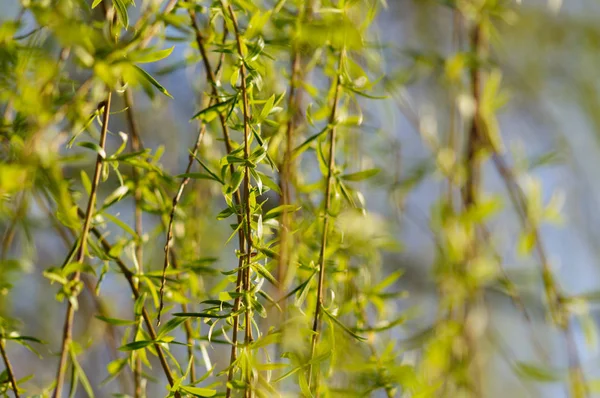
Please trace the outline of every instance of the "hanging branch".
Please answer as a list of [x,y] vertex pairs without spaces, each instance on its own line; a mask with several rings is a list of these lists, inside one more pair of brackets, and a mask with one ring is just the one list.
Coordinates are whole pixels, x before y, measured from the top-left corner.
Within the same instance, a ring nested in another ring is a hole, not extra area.
[[[36,202],[50,221],[53,228],[61,239],[67,250],[71,248],[71,239],[75,238],[75,231],[69,230],[71,236],[69,236],[54,214],[51,209],[51,198],[44,189],[41,196],[36,195]],[[92,278],[86,274],[82,274],[81,277],[84,284],[95,307],[98,314],[106,318],[111,318],[105,303],[95,293],[95,284]],[[118,359],[117,332],[114,325],[106,322],[106,343],[110,350],[113,360]],[[128,390],[129,382],[122,373],[119,378],[123,391]]]
[[[141,241],[143,233],[141,201],[142,191],[139,186],[139,176],[137,168],[133,165],[132,172],[135,187],[134,196],[134,228],[139,240],[135,244],[135,253],[139,267],[139,274],[143,273],[143,242]],[[131,151],[135,152],[139,151],[144,148],[140,138],[139,130],[133,110],[133,94],[128,86],[124,93],[124,97],[126,108],[126,117],[131,137]],[[142,377],[142,362],[140,357],[136,356],[134,371],[135,389],[135,398],[142,398],[143,394]],[[141,42],[140,48],[146,47],[151,40],[158,32],[159,28],[158,19],[149,28],[149,32],[145,38]],[[169,14],[176,5],[177,0],[169,0],[162,12],[163,16]],[[137,283],[139,289],[139,279]],[[142,17],[140,21],[145,20]]]
[[[135,282],[136,276],[119,257],[109,255],[113,247],[104,237],[100,231],[95,227],[91,227],[90,230],[96,238],[104,250],[105,253],[115,262],[126,279],[136,301],[140,296],[140,291],[137,287]],[[153,326],[153,323],[145,306],[141,308],[142,316],[153,344],[166,377],[170,385],[173,386],[175,382],[173,375],[161,347],[160,343],[157,342],[157,334]],[[85,213],[80,209],[78,209],[78,216],[83,219],[85,217]],[[180,397],[180,393],[176,391],[175,396],[178,398]]]
[[[188,11],[190,18],[192,28],[194,32],[197,44],[204,64],[208,82],[211,88],[213,98],[216,104],[220,103],[217,80],[210,63],[206,50],[205,39],[197,23],[195,11],[191,7]],[[241,297],[236,295],[232,312],[234,314],[232,327],[230,364],[233,364],[237,358],[237,347],[239,323],[239,318],[238,314],[241,302]],[[225,116],[220,111],[218,116],[222,130],[227,155],[232,152],[232,148]],[[238,270],[236,284],[236,293],[241,293],[242,287],[242,274],[244,257],[240,256],[238,260]],[[233,378],[234,368],[230,366],[228,372],[226,392],[226,397],[229,398],[231,394],[230,384]],[[240,227],[238,235],[240,253],[244,251],[245,243],[245,231]],[[239,208],[242,202],[239,189],[233,195],[235,205]],[[237,224],[241,225],[243,221],[242,216],[236,212]],[[230,172],[234,174],[234,166],[230,163]],[[225,40],[227,31],[224,32],[223,40]]]
[[[186,338],[188,359],[188,363],[190,363],[190,370],[189,375],[190,383],[196,382],[195,357],[194,351],[195,339],[194,333],[191,321],[188,317],[184,322],[184,327]],[[171,255],[171,263],[174,269],[180,269],[177,262],[177,256],[174,249],[172,247],[170,251]],[[189,312],[187,304],[183,301],[180,306],[183,313],[187,313]]]
[[[96,197],[101,173],[102,169],[103,155],[99,152],[96,159],[94,174],[89,198],[85,215],[83,218],[84,223],[76,258],[77,263],[83,263],[86,255],[86,250],[88,235],[95,208]],[[59,365],[57,370],[56,387],[53,396],[55,398],[60,398],[62,391],[66,369],[66,362],[68,353],[72,339],[72,328],[75,309],[70,299],[68,300],[66,317],[64,323],[62,344]],[[108,124],[110,113],[110,108],[112,95],[109,90],[106,101],[100,104],[99,109],[104,108],[104,113],[102,123],[102,128],[99,143],[99,147],[104,151],[108,129]],[[80,271],[75,271],[72,281],[76,283],[80,281]]]
[[[166,240],[164,248],[165,253],[164,258],[162,274],[160,290],[160,303],[157,318],[157,325],[160,325],[161,321],[161,314],[164,307],[164,291],[166,283],[166,272],[169,266],[171,244],[173,244],[173,227],[176,210],[183,193],[183,190],[190,180],[187,176],[182,178],[177,192],[172,201],[172,206],[167,227]],[[188,164],[185,171],[185,174],[189,174],[197,154],[203,137],[206,130],[206,126],[204,123],[199,130],[195,144],[188,158]]]
[[[476,20],[470,36],[470,44],[475,60],[470,70],[471,95],[473,99],[474,111],[467,139],[466,162],[466,179],[463,194],[464,211],[468,211],[477,206],[481,181],[481,158],[482,144],[481,107],[482,75],[479,64],[484,46],[481,22]],[[467,355],[470,365],[474,366],[473,374],[474,384],[474,394],[477,398],[482,396],[481,377],[478,364],[478,351],[476,345],[476,339],[467,327],[472,305],[471,299],[477,297],[469,297],[464,303],[462,317],[464,336],[468,349]],[[482,225],[475,225],[471,252],[467,255],[472,258],[479,250],[482,229]],[[475,294],[480,295],[479,290]]]
[[[319,266],[319,275],[317,291],[317,296],[312,331],[310,362],[308,369],[308,385],[311,386],[313,362],[315,355],[316,347],[320,332],[320,322],[323,303],[323,295],[325,279],[325,255],[329,225],[329,213],[331,201],[331,192],[333,183],[335,163],[336,123],[338,104],[341,89],[341,73],[345,56],[345,49],[341,49],[339,57],[337,75],[335,84],[334,95],[331,112],[328,120],[330,130],[329,135],[330,146],[329,150],[328,171],[326,182],[325,200],[323,214],[323,226],[319,256],[318,262]],[[315,391],[318,391],[319,374],[316,375]]]
[[[240,79],[243,107],[244,129],[244,157],[248,163],[250,155],[250,141],[251,137],[250,124],[250,112],[248,100],[248,95],[246,83],[246,73],[244,55],[242,45],[241,37],[236,16],[230,3],[228,9],[233,25],[237,46],[238,54],[240,58]],[[246,231],[245,235],[246,241],[246,249],[243,255],[246,262],[243,274],[243,289],[246,293],[250,291],[250,278],[252,257],[253,243],[252,236],[250,194],[252,188],[250,178],[250,168],[247,162],[245,166],[244,184],[245,188],[244,199],[245,219]],[[251,310],[249,306],[245,310],[245,345],[249,344],[252,340]],[[247,384],[245,393],[246,397],[250,397],[252,392],[251,381],[251,369],[247,369],[246,382]]]
[[[136,264],[138,264],[138,273],[142,275],[144,270],[143,263],[143,243],[142,239],[143,231],[143,226],[142,219],[143,213],[141,208],[142,200],[142,191],[140,185],[140,176],[136,167],[132,165],[132,175],[135,188],[134,193],[134,230],[137,236],[134,248],[136,259]],[[126,117],[131,137],[130,147],[132,152],[140,151],[143,147],[140,137],[138,127],[133,110],[133,97],[131,90],[127,89],[124,94],[124,101],[127,109],[126,113]],[[140,356],[136,355],[134,370],[134,376],[135,388],[134,393],[135,398],[143,398],[142,371],[142,362]],[[136,286],[139,288],[139,279]]]
[[[294,148],[294,143],[297,115],[299,111],[300,93],[298,86],[299,81],[302,75],[301,70],[302,63],[298,40],[295,38],[292,45],[291,64],[291,74],[289,83],[290,91],[287,107],[288,113],[288,117],[285,134],[285,147],[283,159],[280,185],[281,189],[281,206],[292,205],[292,196],[291,187],[294,183],[295,179],[294,172],[294,157],[291,155]],[[280,243],[279,258],[277,272],[277,276],[280,282],[278,291],[279,299],[283,298],[286,289],[285,282],[290,259],[290,232],[292,227],[293,217],[292,212],[288,211],[283,211],[280,218]],[[298,21],[303,22],[305,15],[310,15],[312,8],[311,1],[307,1],[304,6],[299,12]],[[282,301],[282,314],[285,314],[285,301]]]
[[8,357],[5,349],[4,340],[4,336],[0,334],[0,354],[2,357],[5,367],[9,383],[10,383],[14,393],[15,398],[19,398],[20,396],[18,390],[17,383],[11,363]]
[[566,342],[569,362],[569,377],[573,385],[584,385],[584,395],[589,397],[589,389],[586,383],[573,337],[573,332],[568,318],[564,319],[562,312],[562,305],[564,296],[554,278],[543,242],[538,228],[531,219],[526,196],[519,185],[513,172],[499,152],[490,144],[489,146],[493,151],[492,160],[497,171],[503,181],[519,217],[520,222],[523,229],[533,234],[534,246],[541,264],[543,285],[551,316],[556,325],[563,331]]

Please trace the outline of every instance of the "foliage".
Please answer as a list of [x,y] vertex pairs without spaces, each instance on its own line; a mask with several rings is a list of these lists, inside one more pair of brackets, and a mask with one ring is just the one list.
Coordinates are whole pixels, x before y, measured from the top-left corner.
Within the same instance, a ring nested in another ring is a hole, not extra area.
[[[0,194],[0,218],[5,230],[1,247],[0,346],[5,370],[0,376],[0,391],[6,395],[50,397],[75,396],[261,397],[276,396],[486,396],[484,339],[495,340],[489,323],[488,292],[499,291],[510,299],[528,325],[533,323],[522,294],[505,269],[508,251],[537,260],[549,323],[563,337],[570,361],[562,370],[509,358],[516,376],[542,383],[564,381],[573,397],[589,396],[593,384],[585,379],[574,340],[575,315],[593,336],[596,327],[584,308],[589,297],[568,295],[558,283],[539,229],[544,223],[560,221],[560,196],[544,201],[541,183],[507,151],[497,114],[510,102],[496,49],[502,29],[519,18],[520,6],[504,0],[468,0],[425,2],[453,19],[451,51],[438,54],[404,51],[400,62],[387,69],[382,63],[393,40],[381,38],[376,21],[393,6],[382,0],[176,1],[21,1],[19,15],[0,24]],[[393,234],[394,222],[376,214],[374,192],[387,191],[389,202],[404,214],[407,197],[432,175],[443,181],[444,192],[432,202],[429,227],[434,243],[433,276],[437,294],[437,317],[417,333],[418,316],[402,287],[403,269],[389,261],[402,245]],[[430,155],[410,170],[397,170],[367,146],[375,134],[389,148],[388,121],[379,119],[376,109],[393,102],[414,128]],[[32,273],[44,277],[43,302],[54,294],[59,308],[48,334],[20,335],[32,327],[9,304],[22,298],[23,280]],[[443,133],[437,133],[435,116],[413,109],[402,93],[430,78],[446,92],[442,107],[450,117]],[[27,375],[24,366],[14,366],[18,345],[52,361],[52,378]],[[494,225],[504,211],[517,216],[521,233],[514,247],[497,247]],[[493,168],[506,188],[504,194],[489,194],[483,185],[486,167]],[[49,235],[63,258],[46,267],[37,264]],[[179,142],[180,118],[195,128],[193,144]],[[177,97],[184,85],[198,97],[193,109]],[[95,350],[106,344],[110,360],[103,360],[101,371],[94,367]],[[172,113],[179,118],[169,125],[163,118]],[[539,167],[551,155],[533,161]]]

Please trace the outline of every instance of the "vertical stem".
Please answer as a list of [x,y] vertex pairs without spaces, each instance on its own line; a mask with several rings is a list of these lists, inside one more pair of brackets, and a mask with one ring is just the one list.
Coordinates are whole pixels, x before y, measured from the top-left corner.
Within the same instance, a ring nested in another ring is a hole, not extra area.
[[8,378],[14,393],[15,398],[19,398],[19,396],[17,384],[13,369],[6,352],[4,344],[4,336],[0,335],[0,353],[2,357],[6,370]]
[[[476,21],[470,36],[470,46],[475,58],[470,73],[471,93],[475,107],[467,140],[466,166],[467,170],[467,175],[464,190],[464,206],[466,211],[475,206],[478,200],[481,181],[481,168],[480,152],[482,148],[482,137],[480,109],[482,80],[480,65],[483,43],[481,22]],[[462,311],[464,334],[467,346],[468,366],[473,368],[472,385],[474,397],[482,397],[481,376],[479,370],[476,336],[473,336],[468,324],[469,316],[480,294],[476,292],[467,298]],[[475,225],[472,252],[469,256],[473,257],[479,249],[480,237],[480,225]],[[464,272],[469,272],[467,267]]]
[[[240,74],[244,122],[244,153],[245,159],[249,159],[250,155],[250,140],[251,136],[250,125],[250,112],[246,82],[246,73],[241,38],[236,16],[231,5],[228,5],[228,10],[233,24],[238,53],[240,57]],[[252,217],[250,205],[250,195],[251,191],[250,168],[246,163],[245,170],[244,183],[245,187],[244,200],[245,219],[246,229],[246,251],[244,255],[246,262],[243,274],[243,290],[247,292],[250,291],[250,279],[253,243],[252,238]],[[251,308],[249,304],[245,310],[245,342],[247,346],[252,340]],[[246,387],[245,396],[249,398],[252,394],[251,377],[251,369],[248,369],[248,373],[246,376]]]
[[[191,179],[188,177],[184,177],[181,181],[177,192],[172,201],[172,206],[168,223],[166,237],[166,242],[164,248],[165,256],[164,254],[163,269],[160,290],[160,303],[157,318],[157,324],[160,325],[161,319],[161,314],[164,307],[164,291],[166,284],[166,272],[169,266],[170,254],[170,250],[173,243],[173,227],[176,209],[181,198],[185,187]],[[192,167],[206,129],[206,125],[203,124],[199,130],[195,144],[191,154],[189,156],[189,161],[184,174],[189,174]]]
[[[327,239],[329,224],[329,212],[331,201],[331,191],[333,183],[333,176],[335,165],[336,122],[338,103],[341,87],[341,71],[345,54],[345,49],[341,49],[340,54],[332,108],[329,119],[329,125],[330,131],[329,138],[330,144],[329,153],[328,172],[326,180],[325,202],[323,216],[324,217],[320,251],[318,260],[319,268],[319,275],[317,291],[317,298],[312,329],[313,333],[311,343],[311,362],[314,358],[317,344],[320,332],[320,323],[323,300],[324,282],[326,270],[325,269],[325,254],[327,243]],[[312,361],[308,371],[308,385],[311,386],[312,374]],[[318,388],[319,374],[317,374],[315,390],[318,396]]]
[[[461,122],[461,118],[460,114],[457,110],[456,102],[453,94],[451,91],[450,122],[448,140],[448,148],[454,152],[457,150],[457,136],[456,132],[460,129]],[[454,9],[453,14],[452,39],[452,45],[458,53],[462,50],[462,20],[460,12]],[[448,180],[447,195],[448,204],[450,208],[454,208],[454,184],[453,180],[454,176],[450,176]]]
[[[196,21],[196,13],[191,7],[188,11],[190,16],[191,24],[195,34],[197,44],[204,64],[208,82],[210,84],[213,97],[216,103],[220,102],[219,97],[217,81],[209,60],[206,50],[205,41],[204,37]],[[230,364],[234,363],[237,358],[237,347],[239,323],[239,315],[233,316],[232,334],[231,339],[232,345],[230,359]],[[225,117],[222,113],[219,113],[219,119],[222,129],[225,144],[226,152],[231,154],[232,148]],[[236,283],[236,293],[242,292],[242,274],[244,257],[240,256],[238,263],[238,273]],[[226,393],[227,398],[231,397],[231,388],[228,386],[233,378],[234,369],[230,366],[228,373]],[[241,227],[239,233],[239,248],[240,252],[244,252],[245,242],[245,232]],[[237,313],[240,307],[241,301],[240,297],[236,297],[234,301],[233,313]],[[241,206],[241,196],[238,189],[234,195],[234,201],[237,207]],[[236,214],[238,225],[243,222],[242,216],[238,213]],[[233,175],[234,169],[233,165],[230,165],[230,170]],[[223,35],[225,40],[226,34]]]
[[[138,273],[143,275],[143,244],[142,239],[143,231],[141,203],[142,199],[142,191],[139,184],[140,178],[139,173],[136,167],[132,165],[132,174],[135,188],[134,195],[134,229],[139,239],[135,243],[135,250],[136,262],[139,266]],[[133,96],[131,90],[125,90],[124,97],[125,104],[127,108],[126,117],[131,137],[131,151],[136,152],[142,149],[141,139],[140,139],[138,126],[133,111]],[[142,375],[142,362],[140,356],[136,355],[134,370],[134,379],[135,385],[134,398],[142,398],[144,394]],[[136,283],[139,289],[139,279]]]
[[[293,163],[292,154],[294,138],[295,118],[297,108],[296,79],[298,78],[300,66],[300,57],[295,43],[294,45],[292,59],[292,64],[290,82],[290,95],[288,101],[288,119],[286,128],[285,147],[280,184],[281,188],[281,205],[291,205],[291,187],[293,179]],[[287,211],[283,211],[281,216],[279,262],[278,260],[277,276],[279,280],[278,295],[280,299],[284,296],[286,288],[285,281],[289,265],[290,249],[290,232],[292,219],[291,212]],[[281,303],[282,309],[282,313],[285,314],[285,301]]]
[[482,42],[482,37],[481,26],[478,21],[471,34],[471,49],[476,58],[475,63],[471,68],[470,76],[471,82],[471,94],[473,98],[475,107],[467,142],[467,152],[466,156],[467,174],[464,196],[465,207],[468,208],[476,203],[477,192],[480,182],[480,162],[478,158],[478,153],[481,148],[480,112],[481,75],[478,63],[481,62],[479,58]]
[[[98,154],[96,160],[95,169],[90,194],[84,219],[84,222],[78,250],[76,257],[76,261],[80,263],[84,262],[86,251],[87,241],[92,218],[95,210],[95,203],[102,167],[103,156]],[[61,396],[65,377],[67,357],[72,339],[72,332],[74,313],[75,310],[70,300],[67,304],[67,311],[63,329],[63,335],[61,351],[58,369],[57,368],[56,387],[53,396],[55,398],[60,398]],[[112,93],[109,91],[107,98],[101,105],[104,109],[101,134],[99,142],[99,147],[104,149],[107,135]],[[76,271],[72,280],[76,282],[80,281],[80,272]]]

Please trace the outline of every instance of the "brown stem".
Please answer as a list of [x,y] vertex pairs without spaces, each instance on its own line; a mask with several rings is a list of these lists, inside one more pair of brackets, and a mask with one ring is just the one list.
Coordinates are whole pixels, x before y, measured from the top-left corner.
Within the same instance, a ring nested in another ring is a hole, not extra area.
[[[140,178],[139,173],[136,167],[132,165],[132,175],[135,187],[134,194],[134,227],[137,237],[135,244],[135,250],[136,262],[139,268],[138,273],[143,274],[143,242],[142,237],[143,233],[142,212],[141,206],[142,200],[142,191],[139,184]],[[131,137],[130,146],[131,152],[137,152],[143,148],[140,137],[138,127],[133,110],[133,95],[131,90],[127,89],[124,94],[124,101],[127,108],[126,113],[126,117]],[[135,386],[134,395],[135,398],[143,398],[142,359],[136,354],[134,369],[134,382]],[[139,322],[137,327],[139,328]],[[138,284],[139,289],[139,279]]]
[[[470,42],[471,50],[475,56],[475,60],[470,70],[471,93],[474,103],[474,112],[467,140],[466,165],[467,174],[463,194],[463,204],[466,212],[477,205],[481,180],[481,160],[482,140],[481,117],[480,112],[481,100],[482,77],[479,63],[484,44],[481,23],[477,22],[471,32]],[[464,337],[468,348],[466,354],[469,361],[469,366],[473,366],[473,392],[476,397],[482,397],[481,375],[479,369],[479,358],[476,337],[468,327],[468,319],[474,303],[480,299],[480,292],[478,291],[465,301],[461,315],[464,327]],[[474,257],[479,249],[482,227],[476,224],[474,239],[469,257]],[[469,272],[468,266],[464,268],[465,273]]]
[[[196,379],[195,363],[194,346],[195,338],[190,318],[187,318],[184,322],[184,328],[186,336],[187,349],[188,355],[188,361],[191,362],[189,378],[190,378],[190,383],[193,383]],[[179,269],[176,253],[172,247],[171,252],[171,262],[174,269]],[[186,303],[181,303],[181,311],[185,313],[189,312],[188,307]]]
[[4,344],[4,336],[0,336],[0,353],[2,357],[6,370],[8,378],[14,393],[15,398],[20,398],[18,391],[17,383],[11,363],[7,355]]
[[[112,247],[96,227],[91,227],[90,230],[102,247],[107,255],[115,262],[126,279],[134,296],[135,301],[140,297],[140,291],[136,285],[135,279],[136,275],[130,271],[124,262],[119,257],[109,256]],[[166,377],[170,385],[173,386],[174,382],[174,378],[160,344],[156,342],[153,344]],[[155,341],[157,339],[157,335],[153,325],[153,323],[145,307],[142,307],[142,317],[147,328],[151,339]],[[78,215],[82,218],[85,216],[82,210],[78,208]],[[180,395],[177,391],[176,397],[180,397]]]
[[[292,153],[294,142],[294,134],[298,96],[296,86],[296,81],[299,76],[301,63],[298,48],[298,44],[293,43],[290,84],[290,94],[288,100],[288,119],[286,128],[285,147],[280,185],[282,193],[281,196],[281,205],[291,205],[291,186],[293,179],[293,162]],[[288,211],[283,211],[281,216],[279,257],[277,273],[279,281],[278,297],[282,298],[286,290],[285,281],[289,265],[290,249],[290,232],[292,220],[292,214]],[[282,314],[285,314],[285,300],[282,304]]]
[[[75,236],[74,232],[70,237],[66,232],[53,213],[50,206],[51,200],[46,191],[42,190],[42,197],[36,195],[36,202],[50,220],[52,226],[59,236],[68,250],[71,244],[71,241]],[[111,317],[105,303],[95,293],[95,284],[92,278],[86,274],[82,274],[81,277],[84,284],[95,307],[98,314],[107,318]],[[110,350],[113,360],[118,359],[117,332],[114,325],[106,323],[106,343]],[[126,379],[122,373],[119,379],[123,391],[128,391],[129,383],[129,379]]]
[[[166,283],[166,272],[169,265],[170,255],[170,249],[173,242],[173,227],[176,209],[183,193],[183,190],[190,180],[190,177],[184,177],[181,181],[177,192],[172,202],[172,208],[170,214],[167,232],[166,242],[164,248],[165,254],[164,258],[160,292],[160,304],[157,317],[157,324],[160,325],[161,313],[164,306],[164,290]],[[185,174],[189,174],[192,167],[203,137],[207,127],[203,124],[199,131],[195,145],[189,157],[188,164],[186,168]]]
[[[89,198],[85,215],[83,219],[83,227],[78,250],[76,257],[76,262],[83,263],[85,258],[88,235],[95,207],[96,197],[102,169],[103,155],[99,153],[96,159],[94,174]],[[75,309],[70,300],[68,300],[66,317],[64,323],[62,344],[59,365],[57,370],[56,385],[53,396],[55,398],[60,398],[61,396],[65,377],[67,357],[72,339],[72,330],[74,314]],[[106,101],[102,105],[104,109],[101,134],[99,142],[99,147],[104,150],[108,128],[108,123],[110,115],[110,109],[112,94],[109,90]],[[71,279],[77,283],[80,279],[80,273],[78,270]]]
[[[311,362],[308,369],[308,385],[311,386],[313,361],[319,336],[321,314],[322,310],[325,273],[325,255],[329,225],[329,212],[331,201],[331,191],[333,183],[333,176],[335,165],[336,122],[338,104],[341,88],[341,70],[346,51],[343,48],[340,53],[332,108],[329,119],[329,125],[330,131],[329,138],[330,144],[329,153],[328,172],[326,182],[325,201],[323,215],[324,220],[321,240],[321,244],[318,262],[319,266],[319,277],[317,291],[317,298],[312,329],[313,333],[311,344]],[[315,391],[318,396],[318,390],[319,374],[316,375]]]
[[[246,73],[244,61],[244,55],[242,47],[242,43],[236,16],[231,5],[229,5],[228,9],[233,24],[238,53],[241,59],[240,66],[240,79],[243,105],[244,127],[244,151],[245,159],[249,159],[250,155],[250,112],[248,100],[248,95],[246,83]],[[245,254],[246,262],[243,278],[243,288],[246,292],[250,291],[250,279],[253,244],[252,236],[250,198],[251,187],[250,174],[250,167],[246,164],[244,180],[245,190],[244,200],[246,231],[246,250]],[[249,306],[245,312],[245,343],[249,344],[252,340],[251,310]],[[251,373],[251,369],[248,369],[246,377],[246,397],[252,396]]]
[[[196,40],[205,68],[208,81],[211,87],[212,95],[216,103],[220,102],[219,97],[217,81],[209,60],[206,50],[205,41],[204,37],[196,21],[196,15],[194,10],[190,8],[188,11],[190,16],[191,24],[195,34]],[[230,364],[234,363],[237,358],[237,347],[239,323],[239,315],[233,316],[232,334],[231,339],[232,345],[230,359]],[[231,154],[232,148],[225,117],[222,113],[219,113],[219,119],[222,129],[225,144],[226,152]],[[242,289],[242,274],[244,257],[240,256],[238,262],[238,271],[236,283],[236,293],[240,293]],[[234,374],[234,369],[230,366],[228,372],[226,398],[231,397],[231,389],[229,386]],[[240,252],[244,252],[245,242],[245,233],[241,227],[238,235]],[[237,314],[240,308],[241,302],[240,297],[236,297],[234,301],[233,313]],[[238,189],[234,195],[234,199],[235,205],[239,208],[241,204],[241,196]],[[242,217],[239,213],[236,213],[237,221],[239,226],[243,222]],[[233,175],[234,169],[233,165],[230,165],[230,171]],[[224,33],[223,40],[227,37]]]

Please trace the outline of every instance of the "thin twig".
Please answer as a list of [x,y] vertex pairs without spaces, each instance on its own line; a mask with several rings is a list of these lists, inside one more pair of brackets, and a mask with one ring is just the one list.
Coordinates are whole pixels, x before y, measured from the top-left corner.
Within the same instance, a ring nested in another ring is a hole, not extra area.
[[[563,331],[567,345],[570,372],[569,376],[573,384],[585,379],[584,377],[576,347],[573,341],[572,332],[569,319],[562,319],[561,307],[563,295],[553,275],[545,248],[538,228],[531,220],[526,196],[519,185],[512,170],[507,164],[501,154],[499,153],[490,145],[493,151],[492,158],[495,167],[502,179],[516,209],[523,229],[533,234],[534,246],[541,263],[543,284],[549,308],[550,314],[556,325]],[[590,394],[586,383],[583,381],[586,397]]]
[[[292,154],[298,107],[298,98],[297,81],[300,75],[301,57],[299,52],[297,40],[295,40],[292,46],[291,75],[290,78],[290,93],[288,99],[288,118],[285,135],[285,149],[284,153],[280,185],[281,189],[281,206],[290,205],[292,200],[291,195],[291,185],[294,179],[293,174],[293,159]],[[283,211],[280,220],[280,246],[277,273],[279,281],[279,287],[278,292],[279,298],[283,297],[286,289],[285,282],[290,259],[290,243],[289,238],[292,220],[292,215],[290,211]],[[281,313],[285,315],[285,309],[283,306]],[[285,307],[285,301],[281,304]]]
[[[319,275],[316,304],[312,329],[313,332],[311,344],[310,364],[308,368],[308,385],[311,386],[313,367],[312,361],[314,358],[320,330],[320,322],[323,303],[323,295],[325,279],[325,254],[327,243],[329,224],[329,212],[331,201],[331,193],[333,182],[333,177],[335,166],[336,121],[339,97],[341,90],[341,70],[343,65],[345,54],[345,48],[340,51],[335,87],[335,90],[332,107],[329,119],[329,124],[330,132],[329,136],[330,146],[329,151],[328,172],[326,180],[325,202],[323,213],[323,226],[318,264],[319,264]],[[317,374],[315,391],[318,395],[319,374]]]
[[[182,179],[177,192],[172,202],[172,206],[169,218],[166,235],[166,242],[164,248],[165,255],[164,256],[163,269],[160,290],[160,303],[157,318],[157,325],[160,325],[161,317],[161,313],[164,307],[164,291],[166,283],[166,272],[169,266],[170,254],[170,249],[173,242],[173,226],[177,207],[183,193],[183,190],[190,180],[190,177],[184,177]],[[194,148],[189,156],[189,160],[186,169],[185,174],[189,174],[193,165],[206,129],[206,125],[204,123],[199,130]]]
[[[132,165],[132,175],[135,188],[134,191],[134,228],[137,238],[134,244],[135,248],[136,264],[138,264],[138,273],[142,275],[144,270],[143,263],[143,241],[142,237],[143,233],[143,213],[141,208],[142,198],[142,191],[140,185],[140,178],[139,173],[136,167]],[[139,151],[143,148],[138,127],[133,110],[133,95],[131,90],[127,89],[124,94],[124,101],[127,109],[126,113],[126,117],[131,137],[130,148],[132,153]],[[136,355],[134,367],[134,385],[135,383],[134,398],[143,398],[142,363],[141,357]],[[139,278],[136,285],[139,289]],[[138,322],[136,329],[141,326]],[[137,329],[134,335],[134,340],[137,333]]]
[[[187,349],[188,355],[188,362],[191,364],[190,367],[189,379],[192,384],[196,380],[195,359],[194,351],[195,343],[195,334],[193,330],[192,325],[190,318],[186,318],[184,322],[184,328],[186,336]],[[171,262],[174,269],[180,269],[178,265],[176,253],[172,247],[171,252]],[[187,304],[184,302],[182,302],[180,307],[182,312],[185,313],[189,312]]]
[[[88,234],[95,209],[96,196],[102,169],[103,155],[99,152],[96,158],[95,169],[89,198],[85,215],[83,219],[83,227],[76,259],[77,263],[83,263],[86,255],[86,250]],[[66,369],[67,354],[70,348],[72,337],[72,330],[74,314],[75,309],[70,300],[68,300],[66,318],[64,323],[62,344],[59,365],[57,370],[56,385],[53,396],[55,398],[60,398],[62,391]],[[101,149],[105,149],[106,138],[108,130],[108,123],[110,115],[110,107],[112,95],[109,90],[107,98],[101,105],[104,110],[101,133],[99,143]],[[71,279],[77,283],[80,279],[80,273],[78,270]]]
[[15,398],[20,398],[18,390],[17,383],[11,363],[7,355],[4,344],[4,336],[0,336],[0,353],[2,357],[6,370],[9,382],[13,390]]

